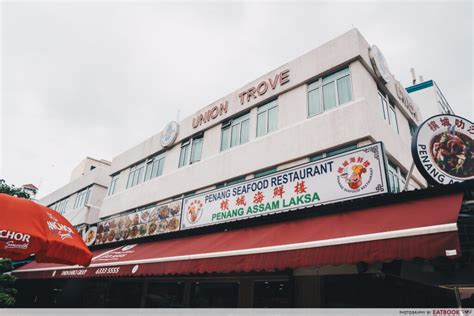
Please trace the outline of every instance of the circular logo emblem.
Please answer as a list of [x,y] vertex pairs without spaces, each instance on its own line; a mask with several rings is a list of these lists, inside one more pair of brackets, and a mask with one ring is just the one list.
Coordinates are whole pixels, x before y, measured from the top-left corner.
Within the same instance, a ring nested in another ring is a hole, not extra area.
[[337,180],[340,188],[346,192],[356,193],[364,189],[368,186],[372,179],[373,175],[373,170],[370,161],[362,157],[353,156],[345,160],[337,170],[338,170]]
[[173,144],[177,137],[179,130],[179,126],[177,122],[175,121],[170,121],[165,127],[162,132],[160,142],[163,147],[167,147]]
[[369,55],[373,66],[378,77],[384,81],[386,83],[390,80],[391,76],[391,73],[389,69],[386,61],[382,53],[379,48],[375,45],[372,45],[369,50]]
[[428,119],[419,126],[412,140],[412,155],[416,165],[421,174],[432,184],[447,184],[474,179],[474,159],[473,155],[474,147],[474,127],[473,123],[466,119],[455,115],[448,115],[441,114],[432,117]]
[[194,224],[199,220],[202,215],[203,209],[203,203],[199,200],[193,200],[189,205],[186,210],[186,216],[187,220],[190,224]]
[[131,271],[132,274],[136,273],[139,267],[139,265],[134,265]]

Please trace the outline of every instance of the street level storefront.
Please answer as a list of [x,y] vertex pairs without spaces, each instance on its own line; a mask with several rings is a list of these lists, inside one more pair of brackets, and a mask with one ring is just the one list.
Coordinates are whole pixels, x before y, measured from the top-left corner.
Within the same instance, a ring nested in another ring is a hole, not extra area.
[[[303,210],[212,226],[206,234],[195,230],[188,230],[166,239],[158,235],[155,239],[140,243],[104,245],[95,249],[92,264],[87,268],[31,263],[15,271],[20,291],[19,306],[202,307],[390,307],[457,306],[456,287],[449,286],[462,279],[466,282],[474,283],[470,259],[472,234],[471,228],[463,229],[461,244],[459,219],[472,224],[471,211],[459,214],[467,198],[471,200],[473,183],[471,181],[460,184],[396,194],[386,194],[355,200],[317,206]],[[446,269],[450,269],[450,279],[443,278]],[[463,253],[463,242],[467,242],[466,257]]]

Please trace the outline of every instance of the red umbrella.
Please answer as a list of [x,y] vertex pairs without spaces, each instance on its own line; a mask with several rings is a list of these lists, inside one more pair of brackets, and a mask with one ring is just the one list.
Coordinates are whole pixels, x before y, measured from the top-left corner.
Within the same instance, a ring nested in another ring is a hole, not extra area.
[[13,260],[20,260],[34,254],[37,262],[59,263],[72,265],[76,264],[87,266],[91,263],[92,254],[74,227],[60,214],[46,207],[29,200],[14,197],[4,194],[0,194],[0,258],[9,258]]

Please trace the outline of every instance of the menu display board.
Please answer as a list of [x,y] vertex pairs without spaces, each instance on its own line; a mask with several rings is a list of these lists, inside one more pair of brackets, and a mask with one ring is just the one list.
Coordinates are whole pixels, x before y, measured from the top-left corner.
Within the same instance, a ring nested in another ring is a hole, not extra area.
[[98,223],[97,230],[96,245],[150,236],[179,230],[180,224],[182,200],[172,202],[151,207],[140,211],[104,221]]
[[375,144],[359,148],[343,154],[290,168],[273,174],[222,188],[184,199],[181,229],[200,227],[258,216],[271,214],[323,204],[346,200],[388,192],[387,185],[383,147],[380,142]]

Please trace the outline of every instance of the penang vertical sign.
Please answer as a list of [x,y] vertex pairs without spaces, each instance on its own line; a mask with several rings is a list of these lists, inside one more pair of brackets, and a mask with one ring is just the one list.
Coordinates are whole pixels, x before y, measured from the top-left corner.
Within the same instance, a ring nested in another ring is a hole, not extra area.
[[473,140],[474,134],[474,127],[473,123],[462,117],[451,115],[442,114],[431,117],[421,124],[415,134],[412,141],[412,155],[417,168],[427,181],[434,185],[455,183],[474,179],[474,156],[473,158],[474,144]]
[[264,215],[305,208],[310,206],[363,197],[387,192],[387,186],[382,143],[377,143],[372,145],[364,147],[333,157],[305,164],[278,172],[268,176],[250,180],[242,183],[222,188],[184,199],[181,223],[181,228],[185,229],[210,225]]

